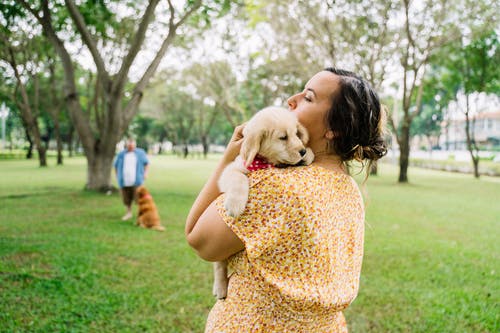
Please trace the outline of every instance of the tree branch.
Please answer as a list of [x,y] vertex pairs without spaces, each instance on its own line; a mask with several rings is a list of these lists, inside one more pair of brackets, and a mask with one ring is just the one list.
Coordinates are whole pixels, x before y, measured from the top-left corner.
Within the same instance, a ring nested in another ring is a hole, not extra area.
[[84,19],[77,7],[75,3],[71,0],[65,0],[66,6],[72,19],[76,26],[78,31],[93,57],[97,70],[99,74],[104,81],[104,86],[107,87],[109,83],[110,79],[103,60],[90,33],[84,21]]
[[137,30],[134,36],[128,53],[123,60],[121,67],[116,77],[112,90],[114,95],[120,95],[123,88],[127,79],[128,73],[132,64],[138,53],[144,41],[147,28],[154,13],[155,9],[159,2],[159,0],[150,0]]
[[42,0],[42,8],[43,16],[40,16],[37,11],[31,8],[29,4],[24,0],[19,0],[22,6],[28,10],[37,20],[41,25],[45,34],[59,56],[62,63],[65,75],[65,99],[73,122],[78,131],[80,137],[85,150],[90,153],[94,147],[95,140],[94,140],[88,120],[83,112],[79,103],[78,94],[75,82],[75,72],[71,58],[63,43],[57,35],[52,25],[52,21],[49,7],[48,0]]
[[40,23],[42,19],[38,13],[39,12],[32,8],[31,8],[30,4],[24,0],[18,0],[24,8],[28,10]]
[[388,112],[387,113],[387,118],[389,121],[389,125],[390,125],[392,129],[394,134],[395,134],[396,140],[399,146],[400,144],[401,146],[400,140],[399,133],[397,129],[396,125],[392,116],[392,113]]
[[[178,22],[174,24],[175,29],[176,29],[185,22],[187,18],[191,15],[200,7],[202,3],[201,0],[199,0],[194,3],[194,4],[184,15]],[[174,8],[171,2],[171,0],[168,0],[168,2],[171,14],[171,22],[173,22],[174,12]]]
[[56,119],[60,112],[61,106],[62,108],[61,101],[58,97],[57,99],[56,88],[56,80],[55,67],[54,60],[49,54],[48,59],[49,69],[50,75],[49,79],[50,85],[50,89],[52,102],[50,103],[54,106],[49,111]]
[[[419,115],[421,115],[420,114],[422,110],[422,99],[423,93],[424,81],[422,77],[422,81],[418,89],[416,101],[416,111],[412,114],[411,114],[409,118],[410,124],[413,120],[413,119]],[[425,68],[424,66],[424,71],[423,75],[425,75]]]
[[176,34],[176,30],[180,24],[184,22],[187,18],[201,6],[201,1],[199,0],[191,7],[177,23],[174,23],[175,12],[172,4],[170,0],[168,0],[170,10],[169,31],[155,57],[143,75],[134,88],[132,97],[125,107],[123,115],[124,119],[124,123],[128,123],[133,117],[142,98],[143,92],[147,84],[156,71],[169,46],[170,46]]
[[[20,84],[19,81],[16,80],[16,85],[13,92],[12,91],[11,96],[12,100],[20,110],[24,107],[22,103],[18,100],[18,93]],[[21,117],[23,121],[25,120],[23,119],[25,118]]]

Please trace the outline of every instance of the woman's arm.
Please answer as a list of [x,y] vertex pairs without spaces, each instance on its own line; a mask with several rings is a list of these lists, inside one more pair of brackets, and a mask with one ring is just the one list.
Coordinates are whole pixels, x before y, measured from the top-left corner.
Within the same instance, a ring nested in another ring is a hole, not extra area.
[[185,232],[188,243],[195,249],[200,257],[209,261],[218,261],[223,260],[236,253],[244,249],[244,244],[224,222],[220,216],[213,202],[221,193],[218,187],[217,182],[224,168],[238,156],[243,139],[242,131],[245,125],[239,125],[235,130],[231,139],[221,160],[205,185],[200,192],[197,198],[192,206],[187,218],[185,228]]

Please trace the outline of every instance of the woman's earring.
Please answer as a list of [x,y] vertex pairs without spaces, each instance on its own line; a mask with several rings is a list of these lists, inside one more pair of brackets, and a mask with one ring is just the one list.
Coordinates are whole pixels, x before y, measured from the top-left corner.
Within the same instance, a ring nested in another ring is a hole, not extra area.
[[329,140],[332,140],[335,136],[333,132],[334,131],[328,130],[325,134],[325,138]]

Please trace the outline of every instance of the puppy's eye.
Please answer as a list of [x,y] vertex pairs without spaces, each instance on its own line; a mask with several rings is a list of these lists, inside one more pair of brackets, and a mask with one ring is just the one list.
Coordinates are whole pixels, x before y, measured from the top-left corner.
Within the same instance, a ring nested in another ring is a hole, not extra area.
[[300,132],[298,129],[296,133],[297,137],[301,138],[302,136],[301,132]]
[[288,136],[286,135],[279,137],[279,139],[284,141],[288,139]]

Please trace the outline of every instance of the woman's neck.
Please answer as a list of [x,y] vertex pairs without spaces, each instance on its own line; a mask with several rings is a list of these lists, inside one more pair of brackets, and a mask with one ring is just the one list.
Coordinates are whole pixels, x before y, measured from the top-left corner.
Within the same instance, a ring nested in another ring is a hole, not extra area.
[[333,153],[329,153],[326,151],[319,151],[314,153],[315,157],[313,163],[314,165],[319,166],[326,169],[338,172],[347,174],[347,171],[341,157]]

